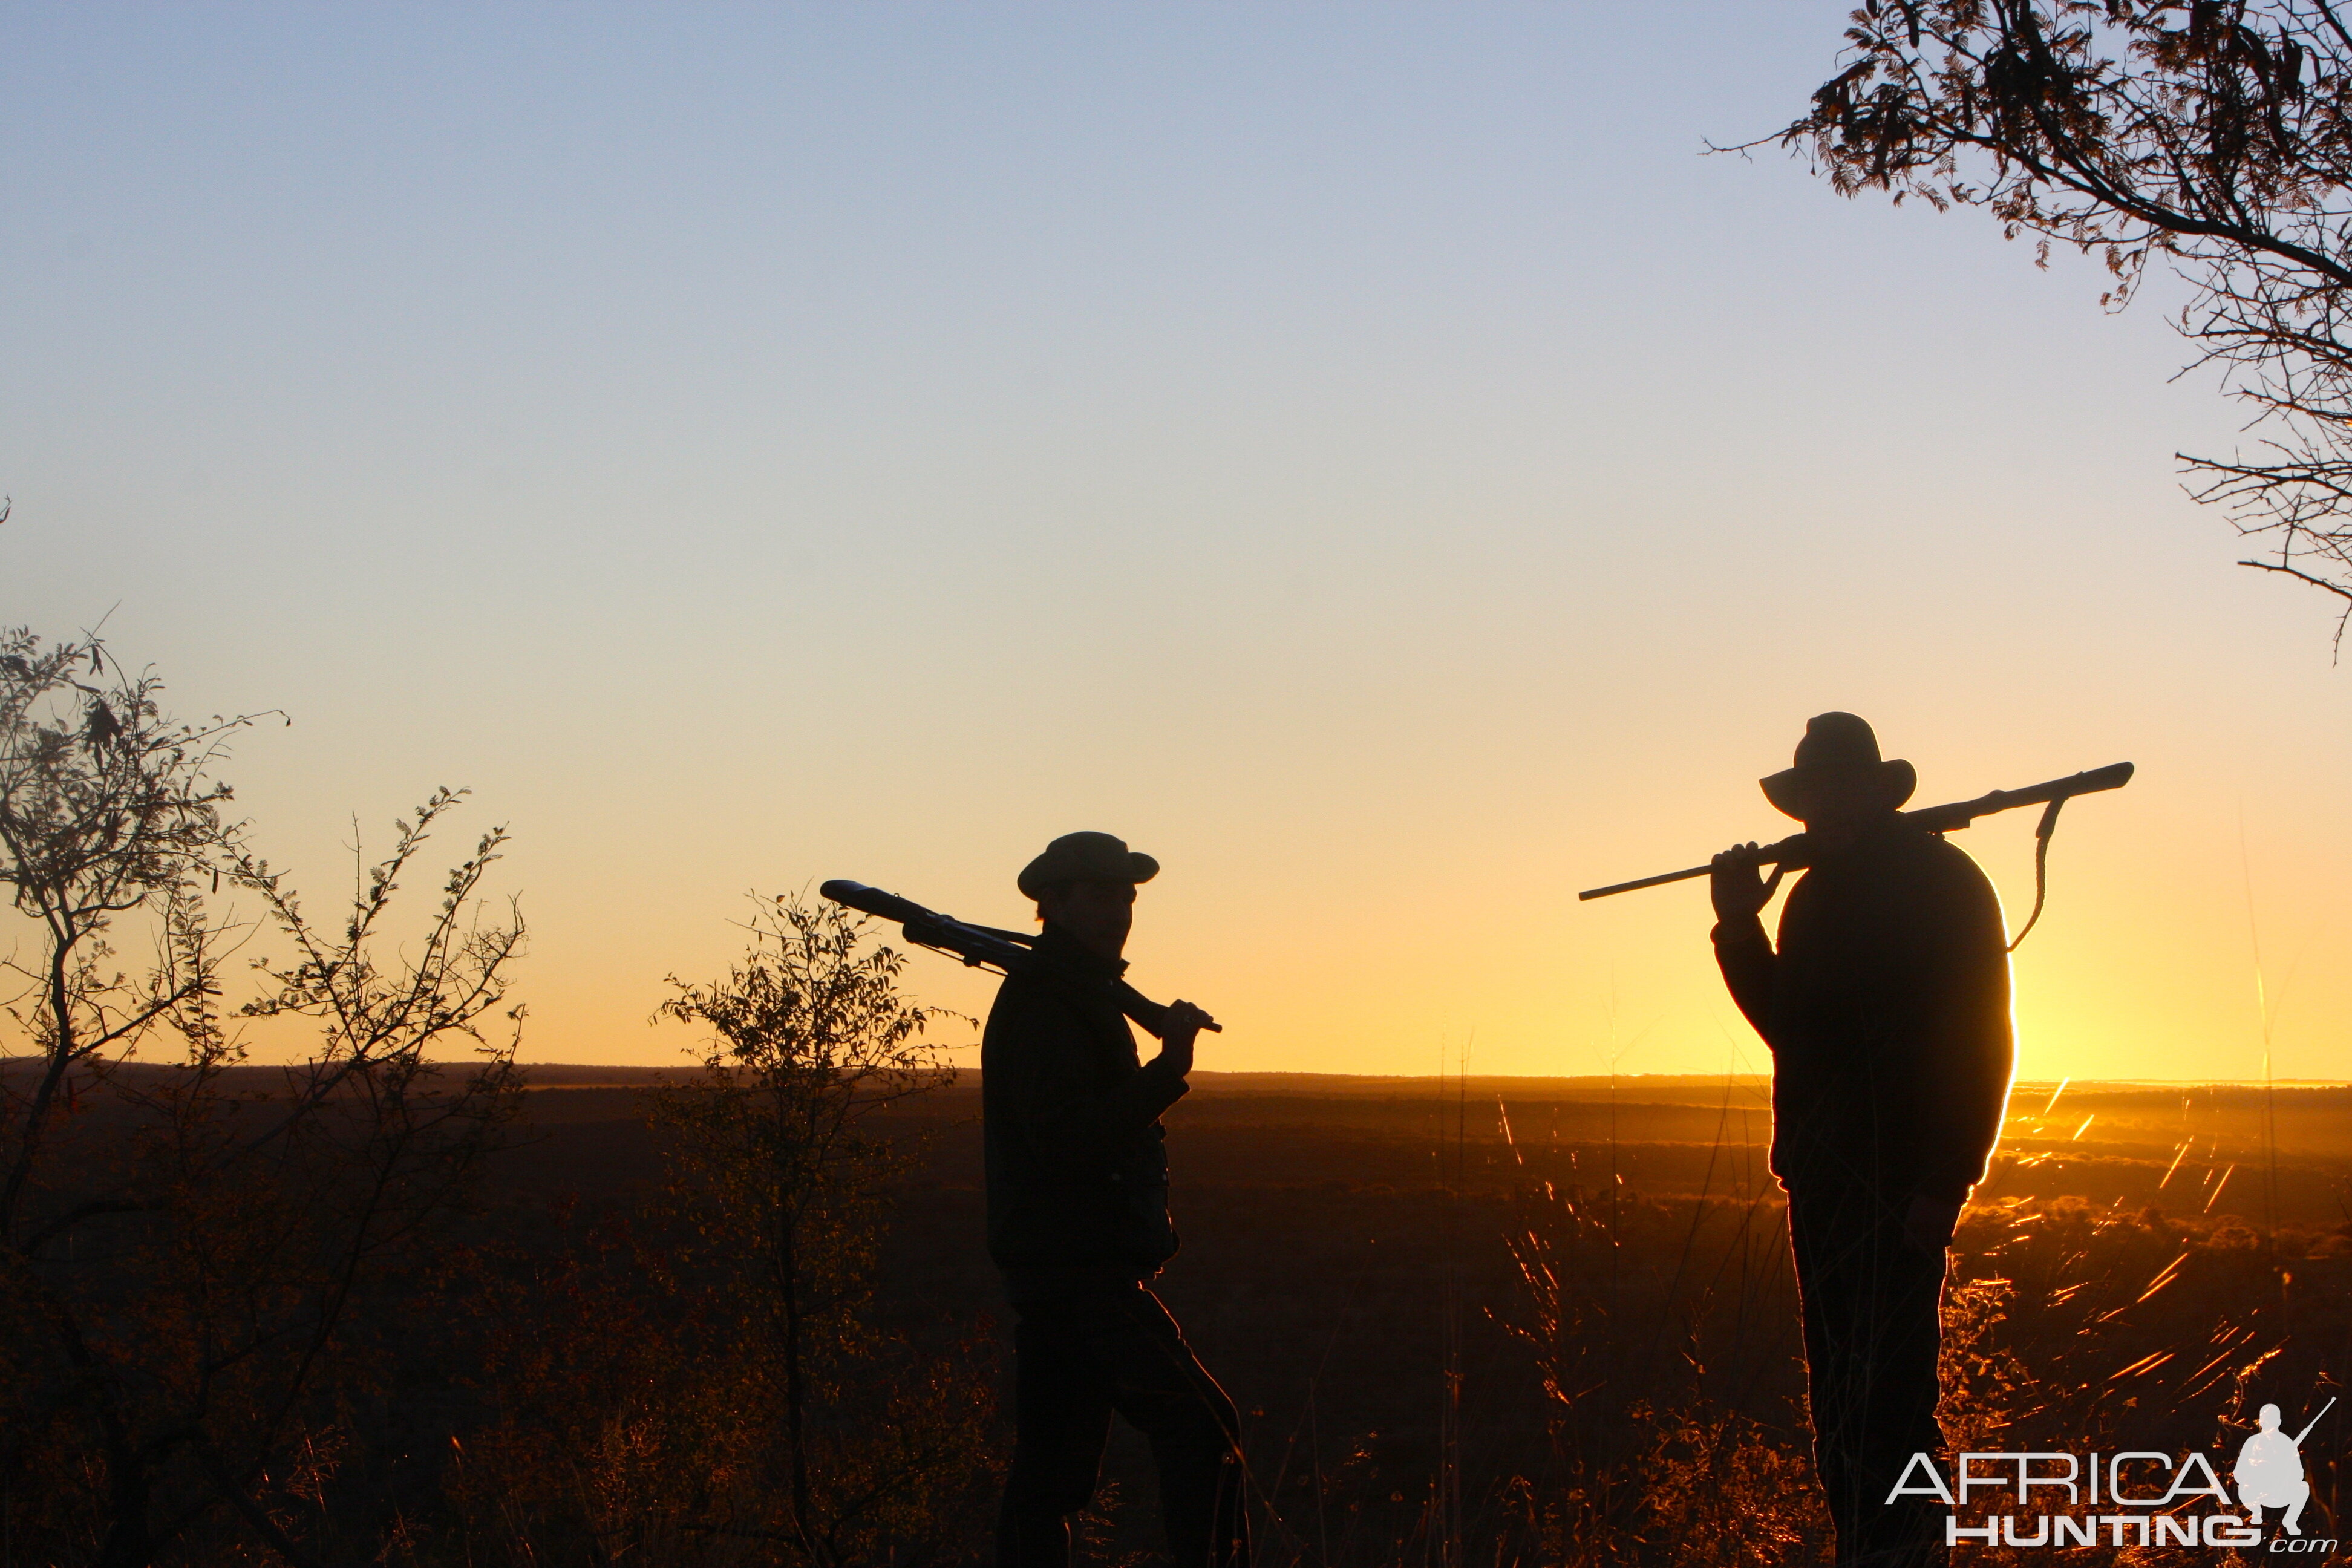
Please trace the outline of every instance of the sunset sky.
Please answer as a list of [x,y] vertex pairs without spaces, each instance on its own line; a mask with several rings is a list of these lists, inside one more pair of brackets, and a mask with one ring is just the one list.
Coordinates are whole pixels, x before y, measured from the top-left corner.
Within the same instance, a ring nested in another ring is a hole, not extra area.
[[[474,789],[463,825],[512,824],[504,879],[530,921],[528,1060],[668,1062],[688,1036],[650,1020],[670,973],[704,979],[740,949],[748,900],[851,876],[986,923],[1025,924],[1013,874],[1055,833],[1107,829],[1164,862],[1139,907],[1132,979],[1217,1013],[1203,1067],[1394,1074],[1761,1071],[1769,1060],[1715,977],[1700,883],[1580,906],[1573,893],[1790,830],[1757,791],[1817,710],[1858,710],[1921,774],[1920,805],[2130,759],[2138,781],[2068,808],[2053,850],[2051,910],[2015,961],[2024,1076],[2260,1078],[2342,1078],[2352,1002],[2352,669],[2334,666],[2326,596],[2232,564],[2247,545],[2181,492],[2172,454],[2254,440],[2167,326],[2176,287],[2105,315],[2095,267],[2003,241],[1990,218],[1839,198],[1786,155],[1702,156],[1785,123],[1832,68],[1846,4],[109,6],[0,5],[0,619],[59,636],[99,624],[126,662],[153,664],[183,715],[282,708],[226,770],[265,850],[323,902],[397,813],[444,782]],[[1959,834],[2020,921],[2032,899],[2030,811]],[[908,972],[922,999],[982,1013],[989,980],[923,953]]]

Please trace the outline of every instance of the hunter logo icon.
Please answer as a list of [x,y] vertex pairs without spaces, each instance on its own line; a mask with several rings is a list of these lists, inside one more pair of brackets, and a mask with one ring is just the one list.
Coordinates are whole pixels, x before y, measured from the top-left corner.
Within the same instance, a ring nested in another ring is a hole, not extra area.
[[2332,1397],[2313,1420],[2291,1438],[2280,1431],[2281,1413],[2276,1404],[2263,1404],[2258,1414],[2259,1430],[2246,1438],[2232,1473],[2242,1508],[2247,1510],[2249,1524],[2261,1525],[2264,1508],[2284,1508],[2283,1526],[2289,1536],[2300,1536],[2299,1517],[2311,1491],[2299,1456],[2299,1445],[2336,1401]]

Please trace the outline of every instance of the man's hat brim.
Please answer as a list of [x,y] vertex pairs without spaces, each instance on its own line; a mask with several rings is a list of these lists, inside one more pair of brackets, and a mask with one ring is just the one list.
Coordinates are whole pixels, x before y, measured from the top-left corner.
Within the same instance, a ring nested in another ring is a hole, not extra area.
[[1088,832],[1067,835],[1055,840],[1020,872],[1016,884],[1023,894],[1034,900],[1048,886],[1078,881],[1146,882],[1155,877],[1160,868],[1158,861],[1149,855],[1129,850],[1124,841],[1107,834]]
[[[1801,821],[1811,818],[1816,786],[1825,778],[1850,772],[1845,767],[1818,766],[1788,768],[1759,781],[1769,801],[1783,814]],[[1864,764],[1858,771],[1875,775],[1887,797],[1888,806],[1898,808],[1908,800],[1916,788],[1916,770],[1908,761],[1898,759]]]

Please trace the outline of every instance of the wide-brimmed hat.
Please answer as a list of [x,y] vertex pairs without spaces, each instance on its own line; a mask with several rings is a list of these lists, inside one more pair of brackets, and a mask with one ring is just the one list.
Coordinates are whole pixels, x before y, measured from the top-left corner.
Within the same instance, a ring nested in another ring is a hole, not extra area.
[[1874,732],[1866,721],[1850,712],[1828,712],[1811,719],[1794,753],[1794,765],[1759,781],[1770,804],[1786,815],[1802,820],[1810,816],[1817,784],[1830,777],[1864,775],[1875,780],[1885,791],[1889,807],[1899,807],[1916,788],[1916,770],[1907,760],[1882,760]]
[[1155,878],[1160,867],[1153,857],[1130,850],[1123,840],[1104,832],[1077,832],[1057,837],[1020,872],[1016,884],[1024,895],[1035,900],[1048,886],[1063,882],[1094,880],[1141,883]]

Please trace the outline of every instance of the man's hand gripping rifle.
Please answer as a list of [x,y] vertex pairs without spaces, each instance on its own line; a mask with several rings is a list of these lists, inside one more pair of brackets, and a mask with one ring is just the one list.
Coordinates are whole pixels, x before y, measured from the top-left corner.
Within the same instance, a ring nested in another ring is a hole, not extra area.
[[[822,883],[818,891],[825,898],[856,910],[901,923],[908,941],[961,959],[968,967],[987,967],[1008,974],[1031,961],[1032,935],[964,922],[929,910],[908,900],[856,881],[837,879]],[[1157,1038],[1163,1035],[1162,1022],[1168,1010],[1121,981],[1115,987],[1121,1011]],[[1222,1032],[1220,1026],[1213,1022],[1202,1026],[1212,1032]]]

